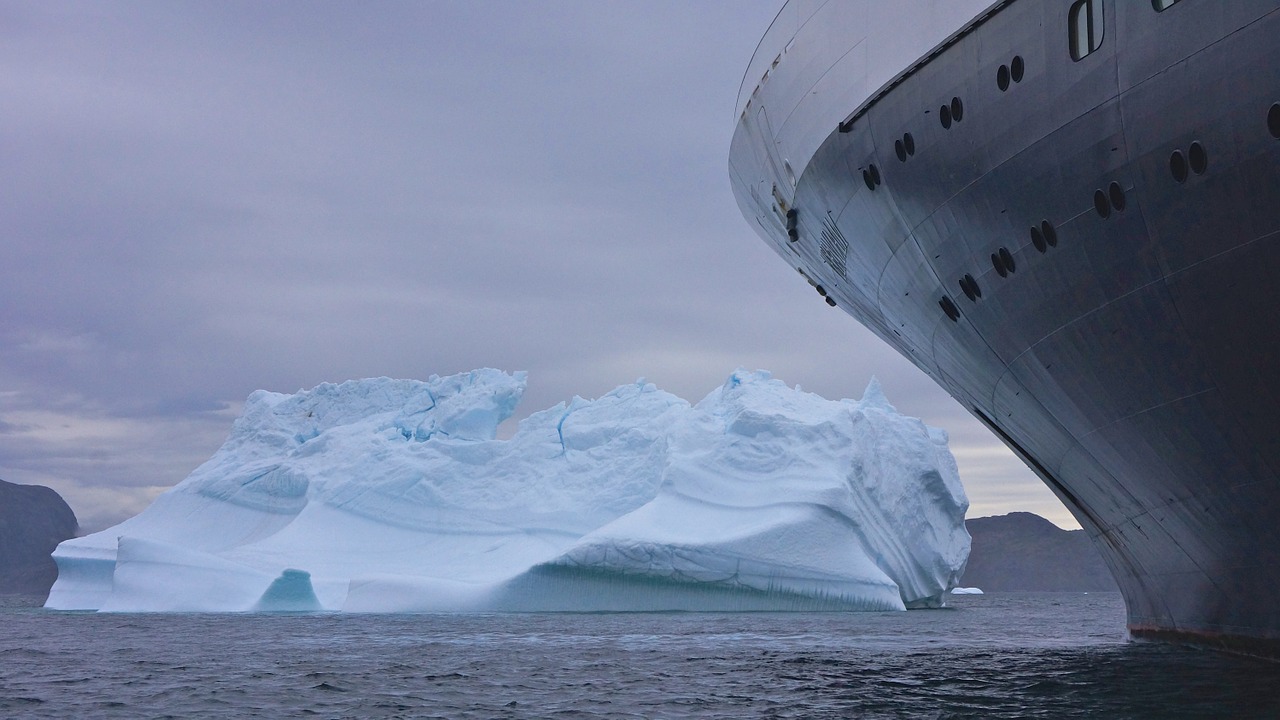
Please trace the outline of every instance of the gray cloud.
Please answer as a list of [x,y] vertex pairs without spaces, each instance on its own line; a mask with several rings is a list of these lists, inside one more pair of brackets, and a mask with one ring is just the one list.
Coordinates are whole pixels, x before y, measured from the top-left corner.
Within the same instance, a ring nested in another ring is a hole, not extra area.
[[[754,235],[737,210],[728,186],[726,157],[738,84],[756,43],[778,9],[776,0],[713,3],[167,2],[7,3],[0,10],[0,152],[11,181],[0,186],[7,236],[0,253],[0,478],[51,484],[97,524],[115,522],[179,480],[215,448],[240,401],[256,388],[289,391],[358,376],[422,377],[490,366],[531,371],[522,415],[578,394],[591,397],[641,376],[693,401],[701,398],[737,367],[761,368],[827,397],[858,396],[874,372],[899,408],[951,430],[978,514],[1018,504],[1072,522],[1030,473],[924,376],[841,312],[830,309]],[[58,421],[68,426],[60,435],[35,432]]]

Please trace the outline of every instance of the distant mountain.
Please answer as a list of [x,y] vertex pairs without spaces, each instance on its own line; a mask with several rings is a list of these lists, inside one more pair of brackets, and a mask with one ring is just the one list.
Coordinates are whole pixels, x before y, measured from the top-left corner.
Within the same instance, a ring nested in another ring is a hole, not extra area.
[[1118,588],[1103,560],[1083,530],[1063,530],[1044,518],[1031,513],[1017,512],[1002,516],[978,518],[965,521],[972,540],[972,547],[967,568],[959,584],[969,587],[978,587],[985,591],[1114,591]]
[[17,485],[0,480],[0,594],[46,595],[57,576],[57,567],[50,554],[61,541],[74,537],[78,527],[78,522],[72,510],[58,493],[48,487],[29,485]]

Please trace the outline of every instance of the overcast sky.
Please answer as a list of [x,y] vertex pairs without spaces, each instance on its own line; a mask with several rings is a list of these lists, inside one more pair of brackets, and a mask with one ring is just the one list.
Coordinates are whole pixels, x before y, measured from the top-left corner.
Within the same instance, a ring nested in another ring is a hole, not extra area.
[[211,455],[225,437],[246,396],[258,387],[288,393],[323,382],[375,376],[423,378],[485,367],[530,371],[519,418],[576,395],[595,397],[640,377],[695,402],[739,367],[769,369],[778,378],[830,398],[859,397],[874,373],[897,408],[949,431],[971,504],[970,517],[1029,509],[1070,528],[1077,525],[1030,471],[930,380],[841,311],[832,309],[754,234],[735,206],[727,177],[727,155],[741,75],[781,0],[599,2],[65,2],[0,0],[0,204],[5,236],[0,248],[0,479],[52,486],[68,500],[88,532],[134,515]]

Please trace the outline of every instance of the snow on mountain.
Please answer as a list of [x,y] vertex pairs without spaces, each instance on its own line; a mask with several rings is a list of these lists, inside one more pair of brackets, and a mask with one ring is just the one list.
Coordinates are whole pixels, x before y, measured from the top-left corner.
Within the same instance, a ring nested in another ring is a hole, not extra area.
[[54,554],[60,573],[47,607],[131,611],[347,610],[356,611],[899,609],[940,605],[963,571],[970,545],[963,521],[967,503],[944,432],[895,412],[873,379],[862,401],[830,401],[786,386],[763,372],[738,371],[696,406],[639,380],[595,400],[574,399],[525,418],[511,440],[495,440],[498,425],[512,414],[525,388],[526,375],[485,369],[424,382],[383,378],[325,385],[292,395],[256,391],[221,450],[142,513],[108,530],[62,543]]

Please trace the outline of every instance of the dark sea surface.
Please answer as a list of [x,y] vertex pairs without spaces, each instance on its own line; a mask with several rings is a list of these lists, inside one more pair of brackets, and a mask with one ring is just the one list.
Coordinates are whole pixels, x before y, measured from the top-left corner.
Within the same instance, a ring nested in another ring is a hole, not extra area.
[[1125,638],[1123,603],[1118,593],[955,596],[951,609],[889,613],[378,615],[160,615],[51,612],[0,598],[0,718],[318,717],[327,718],[824,718],[828,717],[1143,718],[1280,717],[1280,664],[1183,647],[1131,642]]

